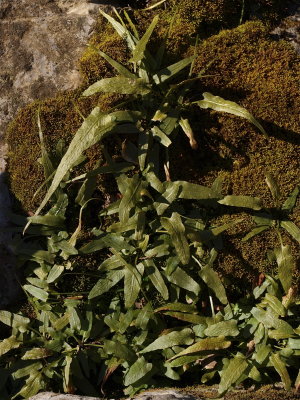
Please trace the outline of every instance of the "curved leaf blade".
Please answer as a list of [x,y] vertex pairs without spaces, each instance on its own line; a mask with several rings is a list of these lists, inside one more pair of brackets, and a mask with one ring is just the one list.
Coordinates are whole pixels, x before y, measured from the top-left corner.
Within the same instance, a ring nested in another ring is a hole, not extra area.
[[225,100],[219,96],[215,96],[207,92],[203,93],[204,100],[196,102],[201,108],[205,109],[209,108],[217,111],[229,113],[237,116],[242,117],[250,121],[254,125],[266,136],[268,136],[266,132],[260,123],[255,119],[253,115],[244,108],[240,106],[236,103],[232,101]]

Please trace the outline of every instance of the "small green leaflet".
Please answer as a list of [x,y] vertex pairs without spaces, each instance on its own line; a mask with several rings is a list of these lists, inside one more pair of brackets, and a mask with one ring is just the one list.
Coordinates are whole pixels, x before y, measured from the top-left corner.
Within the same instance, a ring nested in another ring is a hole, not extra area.
[[83,92],[82,96],[90,96],[96,93],[102,92],[103,93],[111,93],[126,94],[143,95],[148,94],[151,90],[151,88],[144,79],[140,78],[131,78],[120,76],[116,76],[118,77],[106,78],[102,79],[96,82]]
[[242,117],[248,120],[253,124],[266,136],[268,136],[266,132],[260,123],[255,119],[251,113],[250,113],[244,108],[240,106],[235,102],[226,100],[218,96],[215,96],[210,93],[206,92],[203,94],[204,100],[196,102],[201,108],[205,109],[210,108],[216,111],[224,112],[236,115],[237,116]]
[[19,332],[25,332],[30,322],[30,319],[17,314],[12,313],[8,311],[0,310],[0,321],[5,324],[12,327],[17,328],[21,331]]
[[184,265],[189,263],[190,257],[190,251],[188,243],[185,234],[185,229],[179,214],[173,211],[171,218],[164,218],[166,217],[161,218],[161,223],[163,227],[167,230],[170,235],[176,251],[179,257],[181,262]]
[[243,355],[239,354],[237,354],[234,358],[230,359],[230,360],[226,369],[222,371],[221,381],[220,382],[218,391],[220,396],[221,396],[226,393],[227,390],[231,388],[232,385],[234,385],[245,371],[248,367],[248,363]]
[[192,329],[188,328],[185,328],[180,331],[174,331],[158,337],[157,339],[141,351],[139,352],[141,353],[145,353],[158,350],[180,345],[189,345],[193,343],[193,333]]
[[147,362],[143,356],[142,356],[130,367],[126,375],[125,374],[125,378],[124,382],[125,386],[128,386],[138,381],[147,375],[151,371],[153,367],[152,363],[147,363]]
[[261,201],[259,198],[255,197],[247,196],[242,196],[228,195],[223,198],[223,199],[218,201],[218,203],[224,205],[237,207],[248,208],[255,210],[260,210],[262,207]]

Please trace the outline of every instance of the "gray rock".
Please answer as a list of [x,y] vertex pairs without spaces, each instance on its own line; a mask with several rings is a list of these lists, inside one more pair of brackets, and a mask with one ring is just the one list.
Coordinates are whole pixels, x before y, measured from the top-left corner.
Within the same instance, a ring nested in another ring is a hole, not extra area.
[[[146,391],[134,397],[133,400],[195,400],[196,397],[182,393],[178,391],[170,389],[165,390],[158,390]],[[30,398],[29,400],[100,400],[99,398],[71,395],[61,394],[57,394],[50,392],[42,393],[37,395]],[[197,399],[201,399],[198,396]]]
[[298,54],[300,54],[300,5],[296,6],[294,3],[291,7],[291,15],[281,21],[280,25],[273,30],[272,33],[273,37],[279,39],[283,39],[291,43],[292,46],[294,47]]
[[100,398],[90,397],[73,395],[65,394],[58,394],[51,392],[43,392],[45,393],[40,393],[34,396],[27,400],[100,400]]
[[3,230],[9,225],[8,217],[10,201],[3,173],[5,169],[6,146],[3,142],[3,135],[8,124],[14,117],[18,109],[36,99],[41,99],[54,96],[58,91],[74,89],[80,85],[80,76],[77,63],[86,45],[99,10],[100,5],[83,0],[0,0],[0,144],[0,273],[1,277],[0,290],[0,308],[6,307],[15,301],[20,290],[15,265],[15,260],[9,249],[10,235]]
[[[183,393],[180,392],[172,389],[169,389],[165,390],[155,390],[143,392],[132,399],[136,400],[193,400],[197,399],[194,396]],[[200,397],[197,398],[200,399]]]

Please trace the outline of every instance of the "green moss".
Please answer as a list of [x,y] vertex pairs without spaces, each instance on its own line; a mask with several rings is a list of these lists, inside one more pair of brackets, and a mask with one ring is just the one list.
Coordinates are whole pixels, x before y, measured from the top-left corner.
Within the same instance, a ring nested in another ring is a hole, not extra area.
[[[206,73],[210,75],[198,84],[198,95],[205,91],[233,100],[244,106],[260,120],[270,136],[266,138],[245,120],[233,116],[207,111],[197,111],[193,126],[196,132],[201,148],[199,152],[190,151],[186,142],[182,143],[180,155],[180,164],[174,167],[173,179],[189,179],[209,186],[218,175],[224,178],[224,192],[231,194],[257,196],[262,198],[265,207],[273,207],[274,203],[265,181],[265,172],[270,172],[277,178],[284,199],[299,182],[300,154],[300,131],[298,110],[300,97],[298,84],[300,76],[299,58],[290,45],[283,41],[275,42],[270,39],[266,29],[260,22],[249,22],[235,29],[223,31],[219,34],[208,39],[199,48],[199,55],[195,64],[196,73],[206,66],[212,60],[216,60]],[[237,227],[227,236],[225,250],[219,258],[218,268],[230,276],[244,276],[245,272],[249,279],[253,279],[258,272],[267,268],[266,251],[279,244],[274,232],[268,232],[255,238],[248,243],[241,244],[240,240],[244,232],[252,227],[249,217],[242,225]],[[295,257],[299,258],[299,245],[286,236],[286,242],[292,245]],[[292,215],[293,221],[299,225],[300,219],[299,207]],[[218,224],[235,216],[218,217]],[[177,152],[173,158],[175,163],[178,158]],[[181,165],[187,166],[183,171]]]

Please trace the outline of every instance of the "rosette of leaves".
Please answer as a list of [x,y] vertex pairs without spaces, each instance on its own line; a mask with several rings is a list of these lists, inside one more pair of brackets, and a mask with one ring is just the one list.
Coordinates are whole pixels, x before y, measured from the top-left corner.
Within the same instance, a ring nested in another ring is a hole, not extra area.
[[[138,163],[140,170],[143,171],[149,162],[148,155],[153,146],[157,143],[166,149],[165,156],[163,162],[167,180],[170,180],[168,165],[168,149],[173,135],[179,126],[187,136],[193,149],[199,147],[196,140],[189,121],[184,117],[187,110],[193,103],[204,109],[210,108],[217,111],[230,113],[247,119],[252,123],[264,134],[266,133],[263,127],[249,112],[239,105],[208,93],[203,93],[204,99],[191,103],[187,95],[190,88],[195,80],[202,78],[203,72],[196,77],[192,77],[193,61],[196,55],[186,58],[166,67],[161,67],[164,57],[165,41],[158,47],[156,54],[151,55],[147,49],[147,45],[158,22],[158,15],[154,18],[144,35],[140,38],[136,28],[126,13],[131,32],[127,27],[121,16],[115,10],[118,20],[101,11],[102,15],[110,22],[120,36],[125,40],[133,56],[129,60],[132,64],[132,70],[122,65],[103,52],[99,51],[100,55],[111,64],[118,74],[116,77],[102,79],[92,85],[83,92],[83,96],[90,96],[98,92],[107,93],[115,93],[127,95],[128,99],[117,108],[128,108],[124,111],[112,111],[104,114],[99,107],[95,108],[85,120],[75,135],[56,170],[46,195],[36,212],[37,216],[55,192],[66,173],[70,170],[87,149],[108,135],[117,133],[138,135],[137,146],[131,145],[126,150],[130,153],[124,157]],[[190,71],[186,79],[180,79],[181,72],[190,65]]]
[[291,285],[293,267],[294,263],[290,246],[284,245],[281,236],[281,230],[283,229],[291,235],[293,239],[300,243],[300,229],[294,222],[289,219],[289,215],[293,210],[296,204],[297,199],[299,195],[300,189],[298,184],[285,201],[281,205],[282,197],[279,186],[275,179],[271,174],[267,174],[266,181],[272,195],[274,202],[274,207],[270,209],[264,209],[260,212],[255,214],[252,218],[256,225],[242,240],[245,241],[249,240],[253,237],[269,229],[274,229],[277,233],[280,242],[280,246],[275,248],[273,252],[269,252],[269,256],[277,261],[279,268],[279,276],[286,292],[288,291]]

